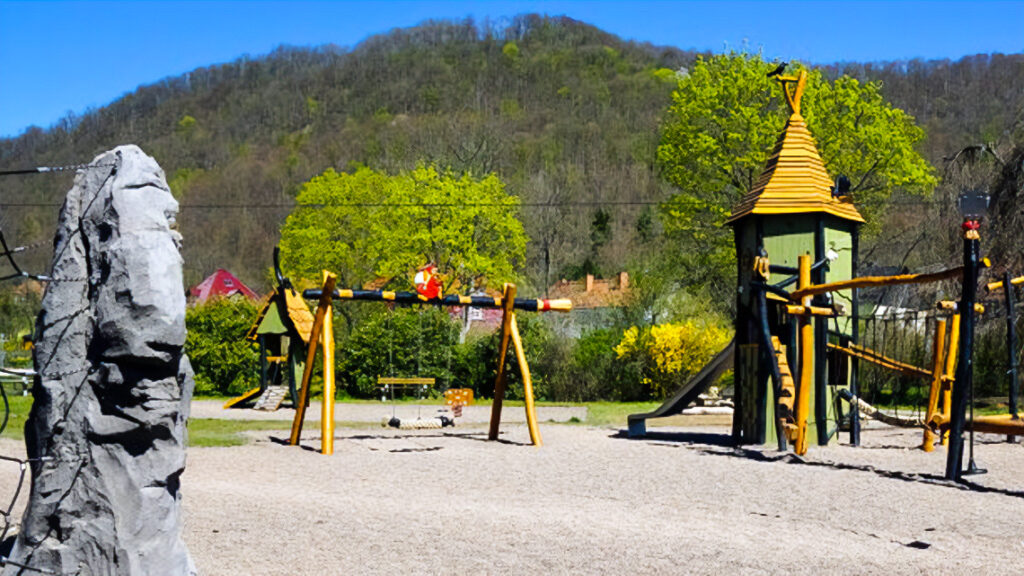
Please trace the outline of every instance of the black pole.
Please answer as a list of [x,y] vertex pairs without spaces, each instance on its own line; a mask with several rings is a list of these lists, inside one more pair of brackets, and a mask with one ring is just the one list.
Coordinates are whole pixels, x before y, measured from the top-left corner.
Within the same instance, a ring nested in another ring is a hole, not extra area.
[[[816,429],[817,443],[821,446],[828,445],[830,438],[828,415],[827,359],[826,355],[828,338],[827,327],[827,319],[822,317],[814,317],[814,352],[814,414]],[[812,271],[812,282],[816,284],[823,284],[826,280],[826,276],[829,266],[826,258],[825,231],[824,217],[819,215],[816,223],[815,238],[815,261],[823,263],[822,267]],[[812,304],[819,306],[827,306],[831,304],[829,296],[825,294],[820,294],[813,298]]]
[[[853,343],[860,344],[859,321],[859,292],[857,288],[853,288],[851,292],[852,304],[852,321],[851,334]],[[851,404],[850,411],[850,444],[855,447],[860,445],[860,427],[859,408]],[[850,370],[849,389],[852,394],[859,395],[859,360],[854,357],[848,359]],[[851,277],[857,277],[858,273],[859,235],[859,230],[856,226],[852,233],[852,266]]]
[[1009,410],[1014,420],[1018,419],[1018,409],[1017,405],[1018,395],[1018,381],[1016,352],[1017,348],[1015,325],[1015,289],[1011,282],[1011,276],[1008,270],[1004,275],[1004,280],[1003,284],[1005,296],[1007,336],[1007,347],[1009,386]]
[[956,370],[952,393],[951,419],[945,477],[950,480],[959,481],[962,473],[963,433],[965,422],[965,412],[970,391],[973,368],[972,360],[974,324],[974,310],[978,273],[978,257],[980,241],[977,232],[977,220],[969,220],[964,223],[963,258],[964,265],[962,294],[959,309],[961,313],[959,362]]

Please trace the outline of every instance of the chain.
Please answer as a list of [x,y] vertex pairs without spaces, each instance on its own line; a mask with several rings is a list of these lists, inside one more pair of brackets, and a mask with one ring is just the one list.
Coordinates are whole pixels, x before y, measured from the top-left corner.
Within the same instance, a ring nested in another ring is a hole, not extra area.
[[18,175],[27,174],[43,174],[47,173],[98,168],[105,167],[115,167],[117,163],[109,163],[105,164],[85,164],[54,166],[45,166],[22,169],[4,170],[0,172],[0,176]]
[[44,374],[40,373],[39,375],[41,379],[49,380],[53,380],[76,374],[90,370],[91,365],[86,365],[81,367],[61,372],[57,372],[49,374]]

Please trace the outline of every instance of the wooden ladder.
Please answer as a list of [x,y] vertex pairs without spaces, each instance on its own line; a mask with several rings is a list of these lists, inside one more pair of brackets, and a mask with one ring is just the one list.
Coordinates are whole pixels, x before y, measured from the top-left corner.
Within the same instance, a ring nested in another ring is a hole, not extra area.
[[795,441],[797,429],[795,404],[796,396],[796,388],[795,383],[785,350],[778,337],[772,336],[773,351],[778,363],[781,380],[780,398],[777,399],[776,418],[784,428],[789,441]]
[[269,411],[275,411],[279,409],[285,397],[289,395],[289,390],[288,386],[282,385],[276,386],[268,386],[257,400],[253,408],[256,410]]

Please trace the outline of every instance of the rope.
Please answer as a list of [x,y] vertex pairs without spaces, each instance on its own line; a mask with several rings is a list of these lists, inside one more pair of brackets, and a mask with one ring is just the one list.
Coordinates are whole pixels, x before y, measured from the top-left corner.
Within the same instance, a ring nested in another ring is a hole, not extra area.
[[895,427],[912,428],[919,428],[926,427],[923,421],[917,419],[903,418],[886,414],[844,389],[839,390],[840,397],[856,406],[860,411],[864,415]]

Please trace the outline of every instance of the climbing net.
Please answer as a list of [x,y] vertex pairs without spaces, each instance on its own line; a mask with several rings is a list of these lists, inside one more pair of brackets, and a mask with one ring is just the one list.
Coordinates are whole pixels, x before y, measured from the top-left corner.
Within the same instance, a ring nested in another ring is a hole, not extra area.
[[[926,408],[932,377],[932,360],[936,343],[937,326],[940,320],[949,318],[952,313],[942,310],[895,307],[879,305],[868,313],[853,317],[859,328],[859,342],[851,346],[859,353],[856,357],[859,397],[873,406],[883,408],[898,418],[910,416],[915,420],[922,420]],[[945,331],[940,337],[947,338]]]

